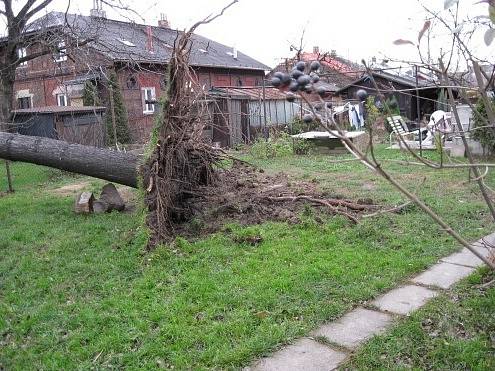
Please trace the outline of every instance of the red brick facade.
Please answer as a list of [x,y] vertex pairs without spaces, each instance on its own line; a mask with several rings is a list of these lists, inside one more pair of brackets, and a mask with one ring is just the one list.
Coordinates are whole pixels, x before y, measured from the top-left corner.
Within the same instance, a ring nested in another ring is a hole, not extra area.
[[[56,62],[53,55],[47,55],[31,60],[25,65],[18,68],[14,90],[14,108],[28,108],[19,106],[29,101],[30,107],[57,106],[64,102],[57,101],[57,94],[67,94],[67,105],[82,105],[81,87],[84,83],[84,79],[99,73],[102,85],[100,88],[103,104],[107,105],[106,92],[103,87],[105,83],[102,77],[109,69],[116,69],[129,117],[129,124],[134,141],[143,142],[147,140],[154,123],[156,112],[146,112],[144,90],[151,87],[154,91],[154,97],[159,99],[163,92],[164,87],[163,80],[165,65],[153,65],[139,68],[114,63],[88,48],[83,48],[76,50],[68,50],[66,61]],[[211,67],[197,67],[196,72],[200,85],[207,89],[216,86],[253,86],[260,85],[264,76],[264,72],[259,70],[241,69],[230,69]],[[27,50],[28,54],[35,52],[37,47],[33,46]],[[74,81],[82,81],[76,85]]]

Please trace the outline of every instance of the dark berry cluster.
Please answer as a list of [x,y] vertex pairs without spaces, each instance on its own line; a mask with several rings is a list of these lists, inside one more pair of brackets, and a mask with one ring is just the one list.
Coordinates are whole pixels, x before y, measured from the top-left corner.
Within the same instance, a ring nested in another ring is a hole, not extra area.
[[321,67],[320,62],[314,61],[309,64],[303,61],[298,61],[290,73],[276,72],[271,80],[271,84],[275,87],[285,91],[288,90],[287,95],[287,100],[291,102],[295,101],[295,92],[305,92],[309,94],[316,93],[323,96],[329,92],[323,86],[315,87],[315,85],[320,79],[318,72]]
[[[316,93],[322,97],[328,93],[327,89],[323,86],[315,86],[320,80],[318,73],[321,67],[320,61],[313,61],[309,64],[303,61],[298,61],[293,68],[290,73],[276,72],[271,79],[271,85],[281,90],[286,91],[286,101],[293,102],[296,97],[295,93],[300,92],[304,92],[308,94]],[[305,122],[310,122],[314,119],[312,114],[307,114],[302,117]]]

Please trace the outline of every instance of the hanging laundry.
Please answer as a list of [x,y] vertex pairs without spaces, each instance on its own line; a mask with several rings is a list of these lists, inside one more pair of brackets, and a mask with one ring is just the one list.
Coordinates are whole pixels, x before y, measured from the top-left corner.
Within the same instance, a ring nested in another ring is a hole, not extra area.
[[357,104],[355,105],[351,105],[349,111],[349,121],[352,127],[356,129],[357,130],[361,130],[361,129],[364,125],[364,121],[360,106],[361,105]]

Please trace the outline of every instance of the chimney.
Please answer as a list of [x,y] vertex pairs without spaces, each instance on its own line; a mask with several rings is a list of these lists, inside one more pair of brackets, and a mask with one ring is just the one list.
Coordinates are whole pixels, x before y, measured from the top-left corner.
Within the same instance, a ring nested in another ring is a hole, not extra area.
[[319,54],[320,50],[319,51],[319,46],[313,46],[313,54]]
[[239,59],[238,58],[238,52],[236,47],[234,45],[232,55],[235,60]]
[[335,49],[331,50],[331,57],[337,57],[337,53]]
[[160,13],[160,19],[158,21],[158,26],[164,28],[170,28],[170,25],[168,20],[165,14],[164,13]]
[[148,52],[153,53],[154,53],[153,38],[152,27],[148,25],[147,27],[146,25],[147,43],[147,48]]
[[93,0],[93,7],[90,11],[90,15],[91,17],[100,18],[106,18],[106,13],[102,8],[102,0]]

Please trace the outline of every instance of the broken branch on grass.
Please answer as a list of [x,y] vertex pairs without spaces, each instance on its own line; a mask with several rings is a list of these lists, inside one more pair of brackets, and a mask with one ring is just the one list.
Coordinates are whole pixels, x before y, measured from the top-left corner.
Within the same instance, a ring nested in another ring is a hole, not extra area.
[[387,213],[397,213],[413,203],[412,201],[409,201],[402,204],[392,208],[384,210],[381,210],[374,213],[368,214],[361,216],[364,218],[369,218],[373,217]]

